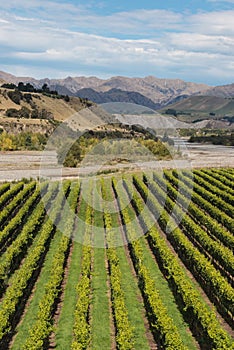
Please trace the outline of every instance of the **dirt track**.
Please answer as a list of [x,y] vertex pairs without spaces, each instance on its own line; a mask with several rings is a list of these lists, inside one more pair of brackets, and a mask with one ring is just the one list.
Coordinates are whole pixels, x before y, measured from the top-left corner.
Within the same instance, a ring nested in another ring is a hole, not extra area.
[[[95,165],[88,168],[81,168],[77,169],[71,168],[65,168],[61,169],[56,166],[56,154],[52,152],[48,153],[44,156],[42,156],[43,152],[25,151],[18,152],[0,152],[0,181],[9,181],[18,180],[24,177],[27,178],[37,178],[44,174],[50,178],[71,177],[75,177],[82,174],[96,173],[98,171],[110,168],[117,169],[130,168],[134,168],[134,165],[124,164],[120,164],[113,166],[105,166],[100,168]],[[234,167],[234,147],[217,146],[211,145],[191,144],[185,143],[182,149],[183,156],[183,160],[177,162],[175,161],[159,161],[156,165],[152,162],[141,164],[137,164],[136,167],[146,170],[146,167],[153,168],[161,168],[180,167],[187,166],[196,168],[203,167]]]

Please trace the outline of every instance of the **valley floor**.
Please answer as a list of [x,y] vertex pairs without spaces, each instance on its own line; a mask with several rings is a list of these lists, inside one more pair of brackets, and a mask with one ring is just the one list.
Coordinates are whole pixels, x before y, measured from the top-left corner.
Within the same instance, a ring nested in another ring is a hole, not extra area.
[[108,170],[116,171],[116,169],[122,170],[151,169],[183,167],[187,168],[216,167],[234,167],[234,147],[219,146],[208,144],[190,144],[185,142],[181,148],[182,152],[182,158],[178,160],[174,160],[131,164],[127,163],[112,165],[106,165],[102,166],[95,165],[90,167],[70,168],[61,168],[57,166],[56,154],[53,152],[49,152],[45,153],[36,151],[24,151],[0,152],[0,181],[11,181],[18,180],[22,178],[39,178],[44,175],[49,177],[51,179],[59,179],[61,176],[65,178],[74,177],[100,172],[108,172]]

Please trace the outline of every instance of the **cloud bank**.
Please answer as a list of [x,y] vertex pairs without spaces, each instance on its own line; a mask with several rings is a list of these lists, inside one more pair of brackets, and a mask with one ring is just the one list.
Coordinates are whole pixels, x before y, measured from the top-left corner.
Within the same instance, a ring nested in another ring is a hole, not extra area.
[[24,0],[20,2],[21,11],[16,10],[18,1],[10,0],[6,5],[4,11],[0,9],[0,39],[2,70],[6,70],[19,75],[25,74],[37,77],[63,77],[67,75],[97,75],[103,77],[118,75],[138,76],[153,75],[161,77],[181,78],[213,84],[233,82],[234,54],[234,27],[233,23],[234,11],[230,10],[190,13],[182,13],[165,10],[138,10],[114,13],[105,16],[96,14],[88,7],[60,3],[56,4],[52,1],[36,1],[31,2]]

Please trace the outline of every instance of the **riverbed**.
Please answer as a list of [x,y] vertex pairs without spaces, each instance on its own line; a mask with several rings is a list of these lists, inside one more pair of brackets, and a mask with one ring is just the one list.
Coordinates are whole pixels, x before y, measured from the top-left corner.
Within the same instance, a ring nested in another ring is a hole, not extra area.
[[122,170],[127,169],[141,169],[145,170],[148,169],[183,167],[199,168],[204,167],[234,167],[234,147],[230,147],[218,145],[190,143],[189,142],[177,139],[176,142],[176,147],[179,147],[182,155],[180,159],[174,159],[171,161],[166,161],[150,162],[141,164],[137,163],[133,164],[102,165],[94,164],[93,166],[76,168],[62,168],[57,163],[56,152],[21,151],[5,152],[0,152],[0,181],[10,181],[19,180],[23,178],[33,178],[35,179],[43,177],[51,179],[67,178],[69,177],[73,178],[111,169],[115,170],[118,169]]

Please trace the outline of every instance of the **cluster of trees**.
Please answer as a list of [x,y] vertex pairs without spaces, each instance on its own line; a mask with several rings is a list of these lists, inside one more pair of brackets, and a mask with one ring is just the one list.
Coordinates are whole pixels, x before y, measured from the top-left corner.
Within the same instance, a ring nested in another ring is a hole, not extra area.
[[210,143],[216,145],[234,146],[234,132],[227,129],[204,129],[200,130],[193,130],[190,135],[189,134],[186,136],[191,136],[190,137],[188,141],[192,143]]
[[208,135],[202,136],[191,136],[189,140],[189,142],[194,143],[194,142],[203,143],[210,143],[216,145],[234,146],[234,133],[229,134],[231,135],[214,135],[206,136]]
[[37,92],[37,90],[32,84],[28,83],[24,84],[25,83],[21,82],[18,85],[18,86],[12,83],[4,83],[2,86],[2,88],[4,88],[8,89],[21,91],[26,92]]
[[32,110],[24,106],[21,106],[23,107],[19,110],[12,108],[7,109],[6,113],[5,113],[7,117],[14,118],[28,118],[39,119],[54,120],[54,118],[53,114],[45,109],[38,110],[40,109],[36,108],[35,108]]
[[15,135],[6,133],[7,132],[2,132],[0,135],[0,150],[3,151],[24,150],[42,150],[47,141],[47,136],[43,134],[37,133],[23,132],[19,134]]
[[176,118],[177,114],[177,111],[174,109],[169,108],[169,110],[168,108],[165,112],[165,114],[170,115],[174,115]]
[[23,82],[19,82],[18,85],[16,85],[12,83],[6,83],[2,85],[2,88],[13,90],[8,92],[8,95],[15,103],[20,104],[20,100],[22,99],[22,96],[21,92],[32,93],[40,93],[47,96],[60,99],[64,99],[67,102],[71,101],[68,95],[61,95],[55,90],[50,90],[50,89],[46,83],[43,84],[42,88],[35,88],[32,84],[28,83],[24,84]]
[[112,137],[107,137],[101,139],[95,135],[91,137],[89,133],[87,133],[74,142],[72,146],[66,154],[63,153],[65,148],[61,148],[58,153],[58,162],[68,167],[75,167],[85,158],[86,162],[93,162],[98,159],[101,161],[105,160],[128,161],[134,161],[137,159],[151,159],[155,157],[158,159],[167,158],[171,157],[169,150],[160,140],[149,139],[145,139],[141,137],[128,139],[130,137],[119,139],[119,136],[114,138],[111,132]]

